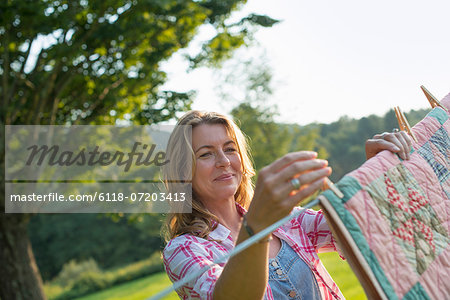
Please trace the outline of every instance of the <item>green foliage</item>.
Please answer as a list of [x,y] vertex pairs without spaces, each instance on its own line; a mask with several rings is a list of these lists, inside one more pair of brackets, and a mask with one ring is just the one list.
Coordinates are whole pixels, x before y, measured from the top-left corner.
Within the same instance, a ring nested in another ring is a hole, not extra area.
[[160,122],[174,117],[176,113],[190,108],[194,92],[160,91],[159,87],[166,81],[167,77],[160,67],[160,62],[167,60],[178,50],[187,47],[202,24],[209,24],[216,32],[215,36],[203,44],[200,51],[189,58],[193,67],[201,65],[216,65],[228,58],[235,49],[250,42],[254,30],[259,26],[271,26],[277,22],[269,17],[252,14],[231,25],[228,21],[231,12],[238,9],[246,0],[220,1],[184,1],[122,0],[88,1],[71,0],[61,1],[17,1],[9,0],[1,4],[0,23],[0,69],[1,78],[0,92],[5,103],[1,107],[1,124],[55,124],[76,123],[113,124],[118,117],[142,124]]
[[[398,126],[394,111],[390,110],[382,117],[371,115],[357,120],[346,117],[342,117],[337,121],[329,124],[311,125],[306,126],[306,128],[312,126],[320,128],[320,138],[318,142],[320,146],[325,148],[329,155],[328,159],[330,165],[333,169],[332,180],[337,181],[347,173],[359,167],[366,160],[365,153],[365,140],[372,138],[376,133],[389,132]],[[415,125],[419,121],[424,118],[429,109],[423,109],[416,111],[412,110],[411,112],[405,114],[411,126]]]
[[318,158],[325,159],[328,157],[328,153],[324,147],[319,144],[320,134],[320,130],[319,126],[313,124],[313,125],[306,127],[302,127],[294,125],[283,125],[291,127],[291,144],[288,151],[298,151],[303,150],[316,151],[318,154]]
[[108,277],[103,274],[96,272],[90,271],[82,274],[74,283],[69,293],[66,294],[67,297],[70,298],[91,293],[96,291],[105,289],[105,288],[110,286],[110,281],[109,283]]
[[135,280],[164,270],[161,260],[159,252],[146,259],[121,268],[113,269],[106,271],[87,269],[85,267],[85,262],[71,264],[70,268],[75,271],[85,268],[84,272],[73,273],[74,277],[70,280],[68,280],[69,284],[66,286],[61,286],[61,282],[60,278],[68,272],[63,270],[55,279],[45,285],[45,290],[47,291],[47,295],[52,299],[71,299],[102,290],[126,282]]
[[[239,60],[238,64],[231,67],[229,71],[220,82],[219,91],[220,96],[230,102],[240,103],[231,110],[230,114],[241,129],[247,136],[256,171],[267,165],[288,151],[290,140],[286,137],[289,129],[279,125],[275,122],[274,118],[277,114],[277,107],[271,107],[268,103],[268,98],[273,94],[272,79],[272,73],[270,67],[265,63],[264,55],[258,59],[252,58],[245,60]],[[240,93],[234,98],[228,91],[236,87],[240,87]]]
[[304,150],[310,150],[318,152],[319,157],[323,159],[327,158],[328,154],[324,147],[318,143],[320,136],[319,126],[312,126],[303,128],[297,125],[279,124],[275,122],[274,118],[277,114],[276,109],[266,108],[262,105],[253,105],[247,101],[239,105],[231,111],[231,114],[245,134],[249,137],[249,143],[256,170],[263,168],[289,152]]
[[86,273],[94,274],[95,273],[100,273],[100,269],[97,264],[95,260],[91,258],[85,261],[77,262],[75,260],[71,260],[67,263],[63,265],[61,272],[56,276],[53,282],[63,287],[66,287],[73,284],[74,281],[78,281],[78,279]]
[[286,138],[287,132],[287,128],[284,128],[275,123],[273,119],[273,114],[270,110],[254,107],[249,103],[243,103],[231,111],[232,116],[237,122],[241,129],[249,138],[250,147],[256,170],[259,170],[287,152],[290,140]]
[[[156,214],[143,214],[139,216],[126,215],[114,222],[111,218],[93,214],[47,214],[33,216],[28,227],[35,257],[44,280],[49,280],[61,272],[64,264],[71,260],[84,261],[93,258],[101,269],[105,269],[122,266],[140,260],[161,249],[163,242],[159,233],[162,222],[163,216]],[[129,217],[136,218],[139,222],[127,222]]]
[[130,264],[124,267],[113,269],[108,272],[114,279],[115,283],[119,282],[119,283],[128,281],[145,276],[159,272],[164,270],[161,258],[160,251],[156,252],[147,259]]
[[217,22],[219,26],[218,34],[207,42],[203,44],[201,53],[195,56],[189,58],[192,67],[197,67],[207,65],[216,67],[221,66],[222,62],[232,57],[233,51],[244,45],[249,45],[252,40],[255,26],[271,27],[280,21],[271,18],[265,15],[250,14],[250,15],[233,24],[225,25],[226,21],[221,17]]
[[[248,136],[250,148],[254,163],[255,169],[258,170],[271,163],[282,156],[291,151],[308,150],[313,150],[319,152],[320,157],[326,158],[327,154],[324,148],[317,143],[319,136],[319,127],[303,128],[296,125],[280,124],[276,123],[275,118],[278,114],[278,110],[276,105],[270,105],[270,97],[273,93],[274,89],[272,80],[273,76],[272,71],[263,52],[258,58],[253,57],[246,60],[239,60],[238,64],[231,66],[229,71],[220,82],[218,90],[222,98],[232,102],[240,103],[230,111],[230,113],[243,132]],[[228,91],[232,89],[235,91],[235,96],[230,95]],[[240,88],[236,94],[236,87]]]

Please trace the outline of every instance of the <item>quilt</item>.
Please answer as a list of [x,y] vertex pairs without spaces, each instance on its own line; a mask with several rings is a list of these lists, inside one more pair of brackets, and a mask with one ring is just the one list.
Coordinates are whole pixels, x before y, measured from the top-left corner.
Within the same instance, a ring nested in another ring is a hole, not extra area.
[[[441,108],[433,108],[426,117],[412,128],[418,140],[413,146],[410,160],[403,160],[396,155],[387,151],[383,151],[356,170],[343,177],[336,185],[344,193],[344,198],[340,199],[329,190],[324,192],[319,198],[322,206],[343,249],[344,254],[361,282],[369,299],[450,299],[450,139],[450,115]],[[450,93],[440,103],[450,110]]]

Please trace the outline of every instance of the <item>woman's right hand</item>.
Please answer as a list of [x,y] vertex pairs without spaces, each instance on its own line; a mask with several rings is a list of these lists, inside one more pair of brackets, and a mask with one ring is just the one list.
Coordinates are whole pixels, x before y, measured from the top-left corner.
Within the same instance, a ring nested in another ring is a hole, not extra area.
[[[312,194],[323,186],[324,179],[331,174],[331,169],[326,160],[316,159],[318,153],[309,151],[302,151],[289,153],[267,166],[260,170],[257,181],[253,198],[247,214],[247,221],[250,227],[256,232],[263,229],[289,214],[293,208],[301,201]],[[291,180],[297,178],[301,185],[299,189],[295,190]]]

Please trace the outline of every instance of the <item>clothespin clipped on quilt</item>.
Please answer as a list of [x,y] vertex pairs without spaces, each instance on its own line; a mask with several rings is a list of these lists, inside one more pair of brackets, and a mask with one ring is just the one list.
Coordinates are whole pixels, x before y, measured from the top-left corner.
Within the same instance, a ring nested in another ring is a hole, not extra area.
[[325,179],[325,183],[324,190],[329,188],[335,195],[341,199],[344,198],[344,194],[337,188],[331,180],[326,177]]
[[407,120],[405,116],[398,106],[393,108],[395,109],[394,110],[399,124],[400,130],[405,130],[413,139],[417,144],[418,142],[418,141],[416,137],[412,131],[408,121]]
[[424,93],[428,100],[432,108],[439,107],[443,109],[448,113],[449,111],[442,105],[440,103],[423,85],[420,87]]

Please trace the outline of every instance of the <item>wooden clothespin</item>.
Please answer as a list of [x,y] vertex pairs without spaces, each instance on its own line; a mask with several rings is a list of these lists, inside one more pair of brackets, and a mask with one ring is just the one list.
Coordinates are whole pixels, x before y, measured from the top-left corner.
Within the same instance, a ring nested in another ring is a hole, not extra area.
[[324,189],[328,189],[329,188],[335,195],[341,199],[344,198],[344,194],[337,188],[331,180],[326,177],[325,180],[325,185]]
[[441,108],[448,113],[449,111],[433,96],[422,84],[420,87],[424,93],[428,100],[432,108],[439,107]]
[[399,124],[400,130],[405,130],[413,139],[417,144],[418,142],[418,141],[416,137],[412,131],[410,126],[405,116],[398,106],[393,108],[395,109],[394,110]]

